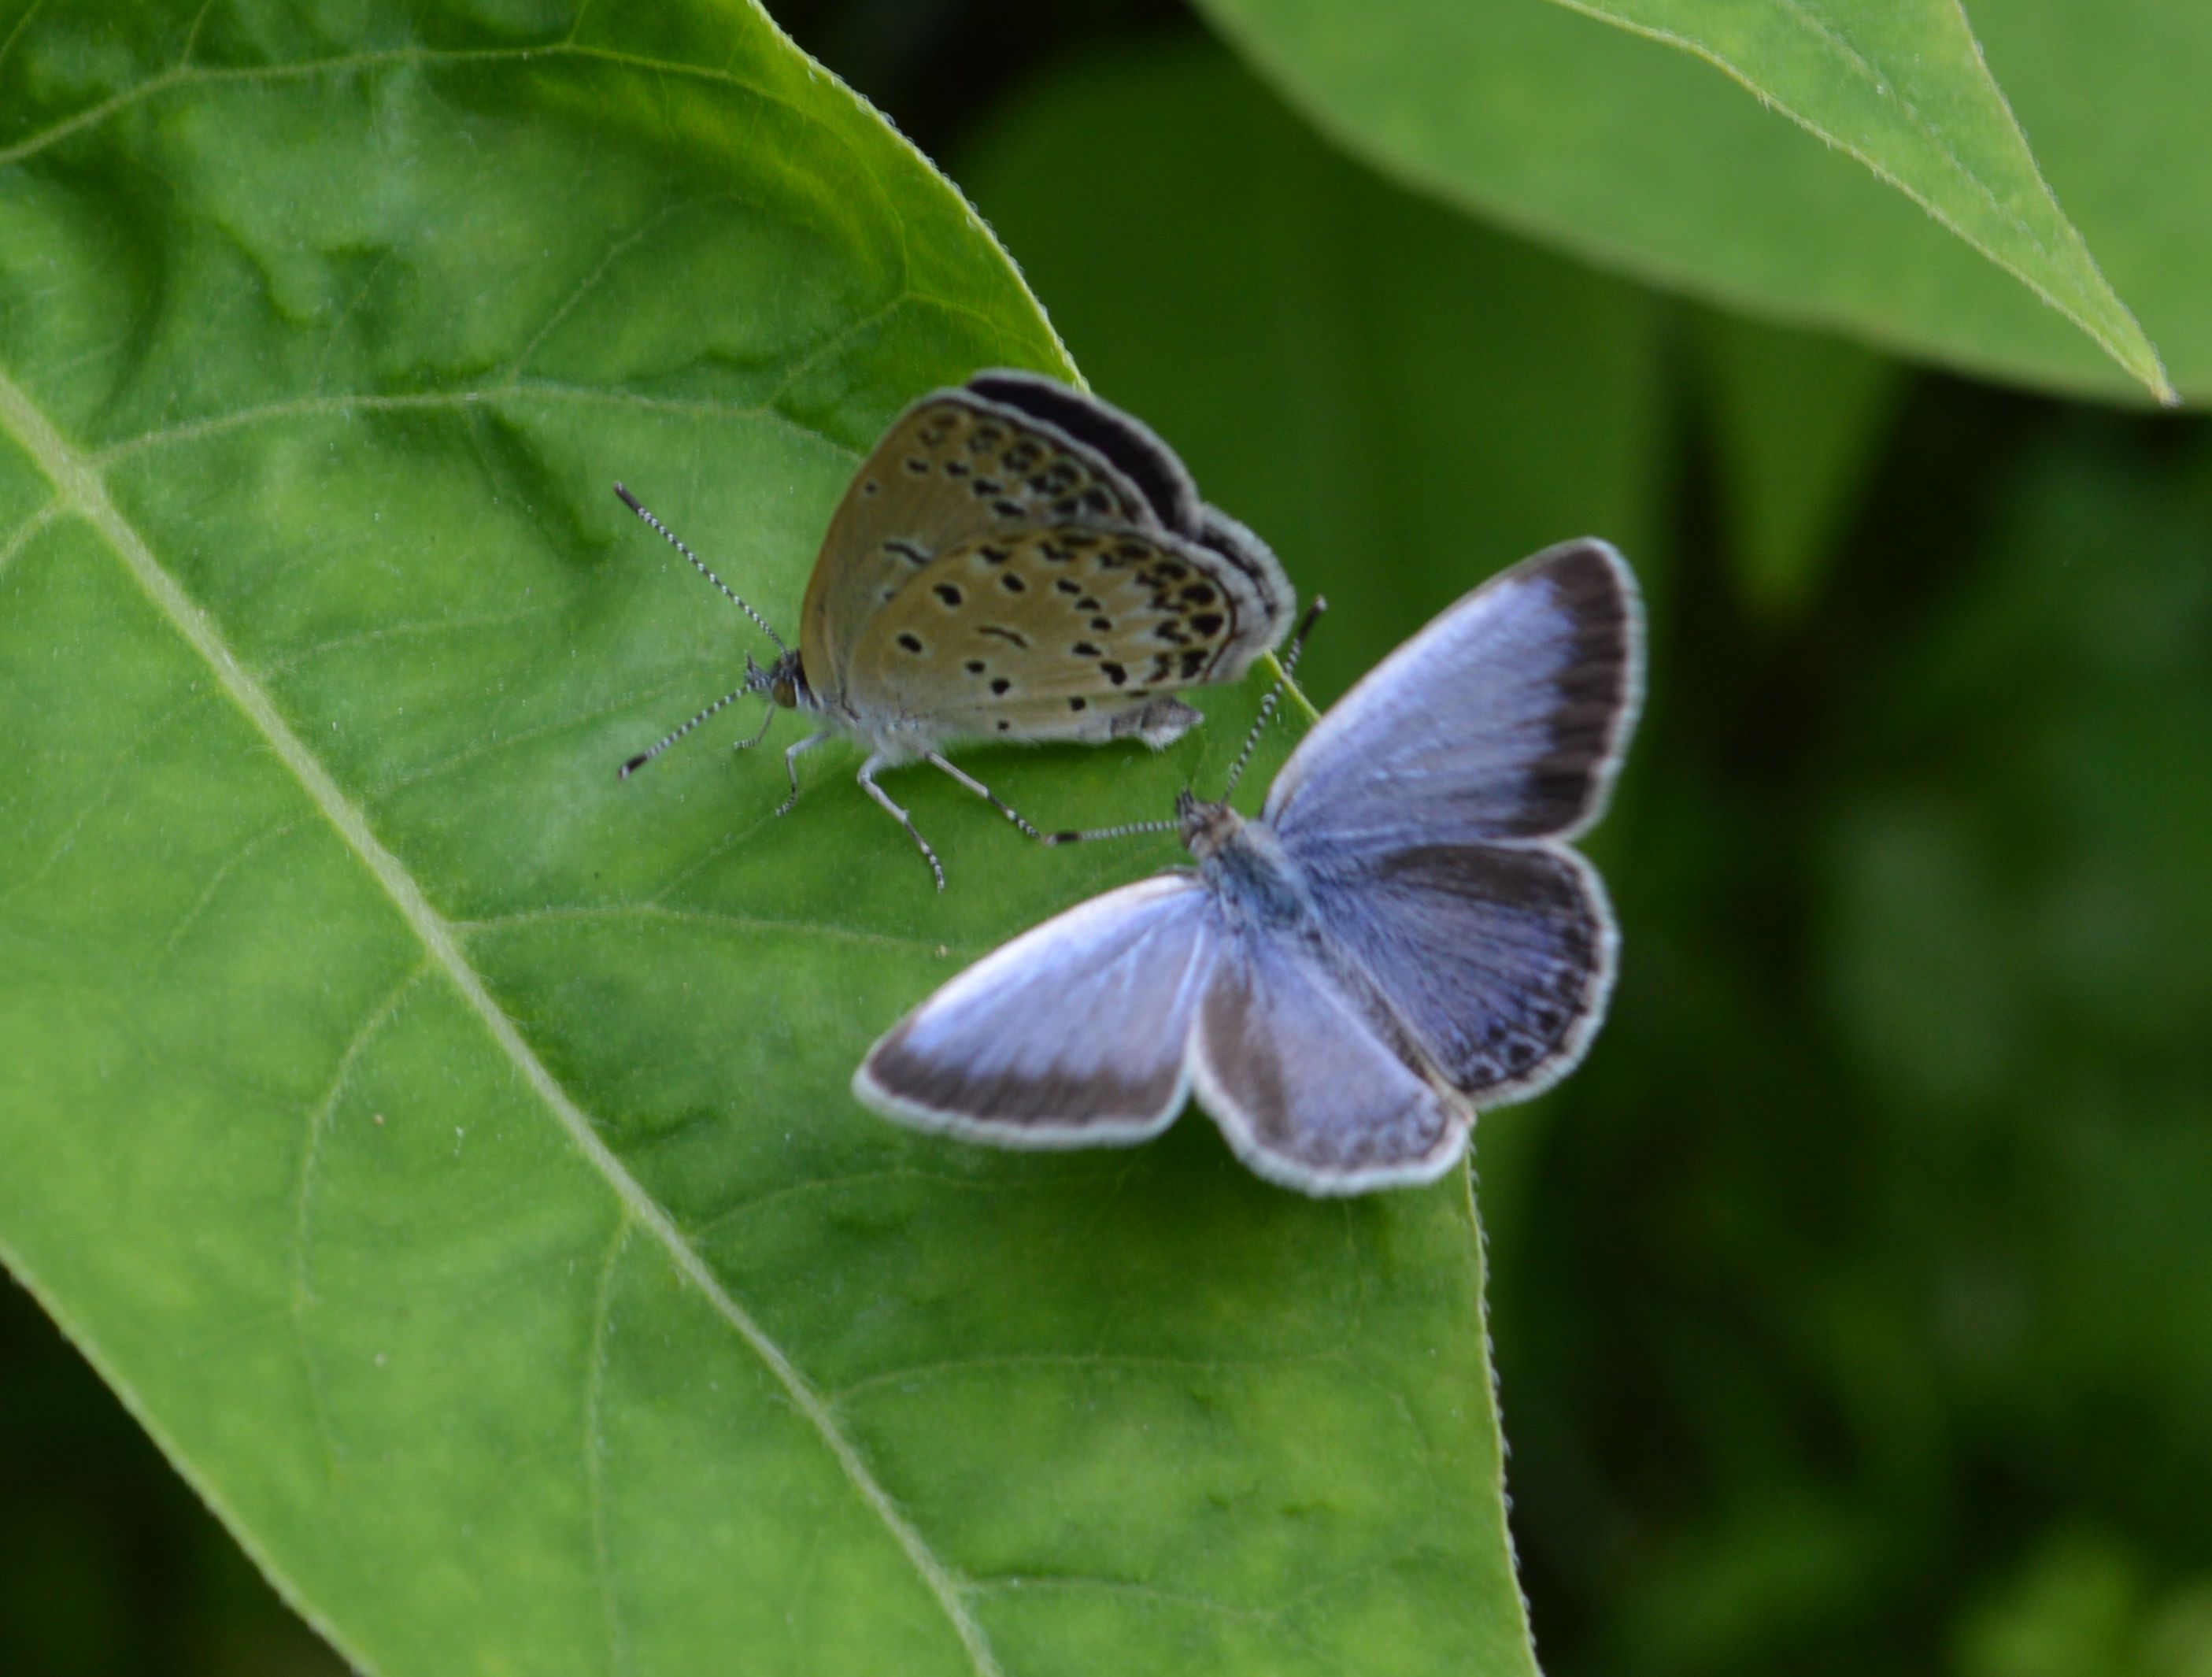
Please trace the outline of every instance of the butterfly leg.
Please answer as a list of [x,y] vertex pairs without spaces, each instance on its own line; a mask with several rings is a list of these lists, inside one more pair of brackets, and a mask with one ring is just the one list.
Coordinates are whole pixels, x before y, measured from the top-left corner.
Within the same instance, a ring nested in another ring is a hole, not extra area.
[[799,786],[794,761],[799,755],[831,738],[830,730],[822,730],[795,743],[787,750],[785,759],[790,790],[787,797],[777,808],[775,813],[779,817],[787,814],[795,805],[799,796]]
[[876,753],[866,760],[858,773],[859,783],[877,803],[899,821],[920,849],[931,867],[939,890],[943,890],[945,885],[944,872],[934,851],[915,828],[907,812],[890,799],[872,777],[878,769],[893,766],[896,759]]
[[1024,835],[1041,843],[1048,843],[1046,835],[983,785],[939,754],[929,753],[927,760],[969,790],[988,803],[1003,815]]
[[758,727],[752,735],[734,742],[733,750],[741,750],[753,748],[762,743],[773,723],[776,714],[776,708],[772,703],[767,709]]

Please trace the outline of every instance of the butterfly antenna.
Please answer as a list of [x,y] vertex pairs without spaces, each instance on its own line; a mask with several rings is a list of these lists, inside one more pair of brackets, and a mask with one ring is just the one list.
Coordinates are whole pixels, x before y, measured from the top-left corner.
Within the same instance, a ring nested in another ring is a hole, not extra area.
[[789,650],[775,629],[735,592],[722,581],[687,545],[632,495],[623,484],[618,482],[614,486],[616,494],[640,519],[682,553],[700,573],[743,611],[772,641],[781,653]]
[[[735,700],[761,690],[757,677],[750,677],[747,684],[720,698],[643,752],[625,762],[618,772],[618,779],[624,780],[689,734]],[[761,726],[752,737],[738,743],[738,749],[743,750],[757,744],[766,733],[775,713],[772,704],[764,714]]]
[[1176,830],[1180,823],[1175,820],[1154,820],[1102,829],[1062,831],[1042,835],[1042,842],[1048,846],[1056,846]]
[[1221,798],[1225,801],[1237,784],[1295,670],[1309,633],[1328,606],[1325,598],[1316,596],[1310,603],[1294,635],[1281,663],[1279,677],[1263,698],[1254,723],[1228,775]]

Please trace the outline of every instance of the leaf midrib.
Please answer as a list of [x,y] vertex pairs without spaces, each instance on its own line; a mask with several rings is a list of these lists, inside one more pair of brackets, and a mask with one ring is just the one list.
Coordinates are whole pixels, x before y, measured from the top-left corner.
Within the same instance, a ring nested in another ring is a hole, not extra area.
[[468,961],[450,922],[370,827],[363,813],[285,720],[270,697],[229,651],[215,623],[165,568],[113,501],[89,456],[70,444],[23,391],[0,372],[0,428],[14,437],[48,478],[58,497],[52,513],[79,513],[100,534],[151,601],[160,609],[338,835],[390,897],[438,969],[446,975],[577,1149],[612,1188],[631,1218],[659,1241],[679,1272],[763,1363],[817,1433],[860,1498],[884,1523],[943,1610],[981,1677],[1000,1677],[988,1640],[965,1606],[963,1583],[901,1514],[820,1397],[791,1360],[721,1283],[666,1212],[599,1138],[590,1119],[543,1064]]

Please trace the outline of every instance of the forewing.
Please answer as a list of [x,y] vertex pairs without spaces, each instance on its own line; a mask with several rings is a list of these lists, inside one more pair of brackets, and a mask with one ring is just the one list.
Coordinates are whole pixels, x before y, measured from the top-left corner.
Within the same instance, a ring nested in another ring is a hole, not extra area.
[[1169,531],[1214,550],[1226,562],[1243,573],[1278,617],[1287,620],[1295,600],[1273,554],[1250,530],[1199,499],[1190,475],[1173,450],[1146,424],[1083,391],[1027,372],[994,370],[977,374],[968,381],[967,391],[1018,410],[1097,453],[1143,495],[1157,522]]
[[1279,636],[1284,608],[1221,553],[1161,531],[1057,525],[964,543],[913,570],[866,624],[851,663],[846,693],[858,711],[914,718],[943,738],[1097,738],[1098,706],[1119,713],[1182,687],[1232,680]]
[[1199,1011],[1191,1056],[1197,1093],[1238,1155],[1261,1176],[1311,1194],[1333,1195],[1433,1180],[1449,1168],[1465,1149],[1468,1115],[1421,1074],[1413,1047],[1378,1000],[1325,962],[1321,946],[1273,927],[1257,926],[1225,935]]
[[1610,545],[1587,538],[1547,550],[1496,577],[1451,606],[1354,687],[1301,743],[1271,788],[1265,814],[1291,848],[1325,838],[1396,845],[1573,836],[1598,817],[1632,728],[1642,689],[1641,611],[1632,575]]
[[1211,961],[1212,937],[1208,897],[1192,876],[1172,873],[1142,881],[1085,902],[1005,945],[944,986],[872,1048],[853,1079],[855,1096],[880,1112],[921,1127],[1007,1146],[1039,1148],[1134,1142],[1158,1133],[1174,1119],[1187,1100],[1186,1049],[1194,1002]]
[[1558,1080],[1579,1061],[1604,1015],[1615,969],[1617,939],[1601,883],[1581,857],[1547,844],[1513,847],[1473,845],[1314,850],[1300,857],[1311,902],[1328,934],[1364,967],[1430,1063],[1478,1107],[1526,1098]]
[[1102,458],[1143,495],[1158,524],[1183,534],[1195,534],[1202,508],[1188,472],[1172,449],[1143,422],[1073,386],[1020,370],[994,369],[976,374],[967,381],[966,392],[1022,413],[1036,424],[1049,428]]
[[895,420],[856,472],[829,526],[802,606],[802,660],[817,691],[836,696],[867,621],[922,565],[967,543],[1057,520],[1146,526],[1155,521],[1146,495],[1095,450],[1014,409],[964,389],[946,389],[924,398]]

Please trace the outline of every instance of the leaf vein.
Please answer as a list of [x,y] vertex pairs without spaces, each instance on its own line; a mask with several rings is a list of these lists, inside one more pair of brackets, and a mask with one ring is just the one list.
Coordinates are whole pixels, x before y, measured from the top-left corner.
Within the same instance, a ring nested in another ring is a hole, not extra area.
[[17,555],[30,544],[45,528],[57,519],[64,509],[59,501],[49,501],[20,525],[0,546],[0,572],[3,572]]
[[15,382],[0,374],[0,422],[38,463],[60,495],[98,528],[127,571],[210,671],[233,702],[392,901],[422,945],[573,1145],[641,1225],[648,1230],[716,1315],[750,1347],[820,1438],[857,1494],[881,1522],[941,1609],[980,1677],[1000,1677],[997,1662],[965,1599],[966,1583],[939,1558],[890,1498],[805,1376],[712,1271],[672,1218],[604,1142],[592,1120],[548,1069],[466,957],[457,933],[321,762],[308,750],[258,681],[233,656],[213,621],[157,559],[111,497],[91,459],[68,442]]
[[626,1668],[627,1662],[606,1533],[602,1400],[611,1340],[612,1282],[635,1224],[625,1207],[597,1277],[586,1376],[583,1443],[587,1498],[596,1581],[608,1642],[608,1669],[617,1676]]
[[315,1300],[309,1266],[311,1219],[315,1175],[324,1134],[361,1055],[397,1013],[413,988],[431,970],[427,958],[418,962],[367,1016],[338,1058],[324,1097],[308,1114],[295,1202],[292,1285],[287,1313],[292,1340],[300,1358],[311,1412],[323,1449],[326,1475],[334,1481],[338,1473],[337,1438],[329,1416],[319,1366],[307,1334],[307,1315]]

